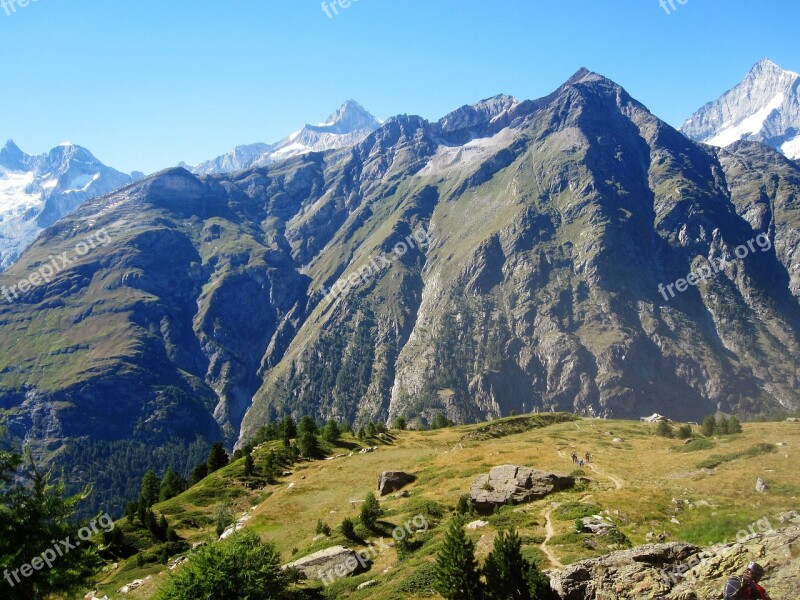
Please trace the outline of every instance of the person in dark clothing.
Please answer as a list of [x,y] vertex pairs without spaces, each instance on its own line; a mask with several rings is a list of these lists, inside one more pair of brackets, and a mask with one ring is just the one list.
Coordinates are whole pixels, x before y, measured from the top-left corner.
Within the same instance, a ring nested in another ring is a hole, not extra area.
[[764,569],[757,563],[751,561],[741,577],[737,576],[731,577],[726,583],[723,592],[723,600],[745,600],[752,599],[771,600],[769,594],[758,584],[764,575]]

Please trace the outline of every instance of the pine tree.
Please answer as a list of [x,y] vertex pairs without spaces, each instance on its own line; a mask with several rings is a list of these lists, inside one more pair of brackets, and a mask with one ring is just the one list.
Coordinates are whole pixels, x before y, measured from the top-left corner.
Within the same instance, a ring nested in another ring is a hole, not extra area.
[[482,585],[480,579],[480,575],[474,553],[474,545],[466,536],[464,529],[464,519],[460,516],[455,516],[450,521],[443,544],[437,556],[434,586],[435,590],[439,592],[445,600],[478,600],[482,598]]
[[560,600],[560,596],[556,592],[552,590],[549,577],[540,571],[538,567],[535,563],[529,563],[526,579],[528,584],[529,596],[531,600]]
[[338,441],[341,435],[340,429],[337,423],[333,420],[329,420],[326,424],[322,434],[324,439],[329,443],[334,444]]
[[728,419],[724,416],[722,416],[717,424],[717,432],[722,435],[726,435],[729,434],[729,423]]
[[144,502],[145,507],[149,508],[159,500],[160,483],[158,478],[152,470],[148,470],[143,477],[141,485],[141,497]]
[[171,469],[168,469],[161,480],[159,492],[159,501],[162,502],[170,499],[178,495],[187,489],[187,481],[177,473]]
[[[83,524],[72,521],[76,505],[88,497],[88,490],[71,497],[65,496],[65,485],[63,481],[54,482],[50,471],[40,471],[28,452],[24,457],[14,453],[0,450],[0,557],[0,563],[10,569],[28,563],[48,549],[53,552],[54,540],[74,539],[75,531]],[[59,556],[52,568],[34,570],[28,575],[15,580],[12,588],[2,579],[3,598],[9,600],[36,598],[62,597],[83,587],[86,579],[96,567],[90,546],[85,544]]]
[[342,534],[347,540],[352,541],[359,541],[355,531],[355,527],[352,519],[348,518],[344,518],[341,523],[340,530]]
[[299,436],[305,433],[318,434],[319,432],[317,425],[314,421],[313,418],[307,415],[304,415],[298,424],[297,429],[297,435]]
[[229,458],[227,453],[221,443],[214,443],[210,449],[207,464],[209,474],[214,472],[229,464]]
[[742,426],[738,418],[734,416],[731,416],[728,421],[728,428],[730,434],[737,434],[743,432]]
[[716,420],[713,415],[709,415],[703,420],[702,429],[701,428],[702,434],[706,437],[710,437],[714,435],[716,430]]
[[313,433],[309,431],[304,431],[299,433],[298,444],[300,450],[303,456],[309,459],[315,458],[319,456],[320,452],[319,442],[317,436]]
[[208,475],[208,468],[206,462],[202,462],[196,466],[192,473],[190,480],[190,485],[194,485],[203,479]]
[[500,532],[495,540],[493,550],[486,559],[483,570],[486,581],[486,590],[485,599],[490,600],[530,600],[527,577],[530,564],[523,557],[521,553],[521,540],[514,530],[507,532]]
[[366,496],[365,501],[362,505],[360,513],[360,519],[362,524],[369,529],[374,530],[378,519],[383,516],[384,512],[374,494],[371,492]]
[[265,457],[264,466],[264,474],[269,482],[274,482],[280,472],[277,456],[273,450],[270,450]]
[[255,468],[254,460],[251,453],[245,454],[244,471],[244,476],[249,478],[253,475]]
[[281,422],[279,428],[282,439],[287,439],[291,440],[297,437],[297,429],[295,424],[291,416],[287,415]]

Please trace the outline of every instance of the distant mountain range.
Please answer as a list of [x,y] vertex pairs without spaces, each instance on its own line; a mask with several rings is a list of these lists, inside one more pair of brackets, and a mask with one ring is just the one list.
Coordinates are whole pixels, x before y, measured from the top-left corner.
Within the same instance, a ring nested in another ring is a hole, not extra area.
[[684,123],[682,131],[694,140],[723,147],[740,140],[762,142],[777,149],[790,158],[800,159],[800,75],[782,69],[768,59],[763,59],[755,65],[742,82],[716,100],[705,105]]
[[127,175],[106,166],[91,154],[87,149],[68,143],[63,144],[42,155],[32,156],[21,151],[11,140],[0,151],[0,269],[7,268],[43,229],[53,224],[76,209],[87,199],[108,193],[130,183],[144,174],[138,173]]
[[[404,416],[412,426],[428,423],[438,414],[462,423],[525,411],[568,410],[587,415],[634,418],[658,412],[677,419],[696,420],[717,410],[756,415],[797,407],[797,358],[800,354],[800,217],[800,165],[765,145],[741,140],[723,149],[697,144],[652,114],[615,82],[583,69],[552,94],[534,101],[499,96],[459,108],[435,122],[407,115],[390,118],[353,146],[304,153],[243,172],[196,175],[182,168],[169,169],[84,204],[46,230],[0,278],[0,287],[16,286],[20,297],[0,303],[0,402],[11,434],[64,464],[73,481],[97,480],[87,457],[106,465],[141,452],[143,458],[124,470],[126,480],[203,451],[191,445],[223,438],[229,446],[250,439],[260,425],[288,414],[361,423]],[[48,262],[104,228],[111,242],[78,257],[45,282],[19,287]],[[669,297],[659,290],[711,262],[720,267]],[[326,135],[359,130],[344,117],[322,126]],[[121,494],[122,480],[96,492]]]
[[263,167],[288,158],[312,152],[321,152],[351,146],[361,141],[380,126],[380,122],[376,119],[355,101],[350,100],[346,102],[323,123],[316,125],[307,125],[280,141],[272,144],[260,143],[238,146],[228,153],[195,166],[181,165],[196,174],[230,173],[256,167]]
[[[102,164],[86,149],[66,143],[41,156],[28,156],[10,140],[0,152],[0,270],[7,268],[44,228],[76,209],[86,200],[111,192],[141,177],[142,173],[124,174]],[[738,140],[759,141],[777,149],[790,158],[800,159],[800,75],[783,69],[764,58],[753,67],[742,83],[702,108],[684,123],[682,131],[693,140],[724,147]],[[382,124],[354,100],[349,100],[319,125],[307,125],[276,143],[258,143],[238,146],[228,153],[194,166],[180,164],[194,174],[226,174],[269,165],[299,155],[351,147],[362,141]],[[509,97],[501,96],[491,101],[502,103],[512,101]]]

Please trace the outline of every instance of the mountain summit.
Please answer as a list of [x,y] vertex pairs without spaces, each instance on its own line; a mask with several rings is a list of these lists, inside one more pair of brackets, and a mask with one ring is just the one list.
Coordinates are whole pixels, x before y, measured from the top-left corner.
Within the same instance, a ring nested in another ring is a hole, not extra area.
[[[8,434],[26,441],[38,455],[58,456],[75,481],[89,456],[113,465],[116,456],[146,447],[142,469],[165,470],[165,456],[188,456],[197,439],[245,444],[261,426],[289,414],[359,424],[403,418],[417,428],[442,417],[462,423],[529,411],[571,411],[586,415],[633,418],[658,412],[675,419],[696,420],[715,412],[761,414],[797,408],[797,358],[800,354],[800,252],[799,165],[765,145],[743,141],[720,150],[697,144],[659,119],[614,82],[584,70],[545,98],[519,101],[504,95],[459,108],[435,123],[409,114],[392,117],[346,151],[308,152],[243,172],[200,177],[178,167],[88,203],[44,232],[0,280],[14,300],[0,304],[0,407],[8,413]],[[20,285],[53,257],[60,256],[104,227],[112,241],[73,261],[40,286]],[[336,135],[336,118],[293,135],[293,144],[307,134]],[[703,279],[693,275],[714,260],[718,268]],[[354,118],[346,106],[337,122]],[[677,286],[671,297],[658,290]]]
[[250,168],[265,166],[290,157],[308,153],[338,149],[356,144],[379,127],[380,122],[355,101],[349,99],[323,123],[316,125],[307,124],[303,128],[280,141],[272,144],[260,143],[238,146],[231,151],[214,159],[195,166],[182,165],[195,174],[215,174],[236,172]]
[[783,69],[766,58],[756,64],[741,83],[721,96],[718,100],[708,103],[685,122],[681,130],[694,140],[717,146],[727,146],[739,140],[758,141],[774,147],[790,158],[800,158],[800,75]]
[[24,152],[10,139],[0,151],[0,269],[7,268],[42,230],[76,209],[86,200],[115,190],[129,183],[136,177],[119,172],[103,164],[88,149],[69,143],[64,143],[39,156],[31,156]]

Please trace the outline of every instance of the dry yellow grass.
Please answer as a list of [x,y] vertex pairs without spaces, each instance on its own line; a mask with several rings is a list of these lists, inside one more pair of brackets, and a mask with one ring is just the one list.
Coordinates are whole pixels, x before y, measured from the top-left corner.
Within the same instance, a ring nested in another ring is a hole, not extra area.
[[[776,526],[778,513],[799,507],[800,484],[796,464],[800,442],[800,425],[787,423],[746,424],[743,434],[716,439],[713,449],[683,453],[682,442],[654,436],[655,426],[636,422],[586,419],[483,441],[462,441],[463,435],[479,426],[462,427],[428,432],[395,432],[392,445],[381,445],[376,452],[298,464],[292,475],[270,489],[271,494],[263,501],[264,492],[246,494],[234,503],[238,511],[250,510],[253,518],[247,525],[276,544],[288,562],[296,548],[299,556],[334,541],[314,542],[317,519],[336,529],[343,518],[358,515],[351,503],[375,489],[377,477],[383,470],[401,470],[417,475],[417,481],[407,487],[411,498],[385,498],[386,520],[398,525],[411,516],[418,499],[427,498],[452,508],[478,475],[499,464],[520,464],[551,472],[570,473],[575,467],[569,457],[572,450],[593,453],[591,468],[583,467],[592,482],[586,490],[563,492],[517,509],[531,516],[520,532],[526,537],[526,553],[543,557],[542,568],[552,567],[538,549],[545,536],[545,516],[557,503],[591,503],[609,511],[634,545],[645,543],[647,532],[664,533],[669,540],[684,539],[698,544],[716,542],[734,535],[738,529],[765,517]],[[425,555],[428,544],[411,559],[400,563],[393,551],[381,554],[368,576],[387,585],[346,596],[355,599],[369,596],[374,600],[414,596],[393,591],[400,580],[410,576],[431,554]],[[609,551],[605,544],[593,549],[572,534],[574,522],[551,519],[553,538],[545,547],[556,562],[564,564]],[[760,443],[779,444],[777,452],[725,463],[712,472],[699,469],[697,464],[712,455],[737,453]],[[489,526],[473,534],[480,556],[489,551],[496,528]],[[209,507],[181,505],[182,496],[159,508],[172,515],[188,509],[198,512],[209,511]],[[227,476],[226,485],[237,485],[232,474],[238,467],[232,464],[227,473],[214,474],[200,485],[217,485]],[[118,573],[99,587],[105,592],[139,575],[132,569],[121,580]],[[179,532],[190,540],[209,538],[209,532],[191,529]],[[676,510],[673,497],[701,503],[693,509]],[[155,586],[151,584],[128,598],[151,598]],[[766,493],[755,492],[755,482],[760,477],[770,486]],[[681,525],[669,521],[674,515]]]

